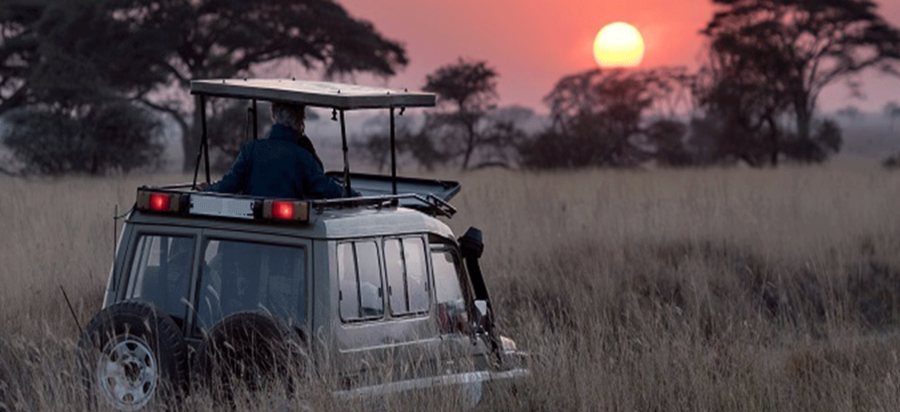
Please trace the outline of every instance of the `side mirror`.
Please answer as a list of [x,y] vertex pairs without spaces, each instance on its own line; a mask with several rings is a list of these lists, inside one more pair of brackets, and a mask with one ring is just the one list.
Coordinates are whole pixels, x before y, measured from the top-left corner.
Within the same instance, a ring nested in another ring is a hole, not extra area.
[[480,317],[486,317],[488,314],[488,308],[487,301],[485,300],[475,300],[474,303],[475,308],[477,309],[480,315]]
[[472,258],[479,259],[482,255],[484,249],[484,245],[482,239],[482,234],[481,230],[474,227],[470,227],[463,236],[459,238],[460,250],[463,258]]
[[473,324],[476,329],[476,331],[481,332],[489,333],[492,328],[493,322],[490,314],[488,301],[484,299],[477,299],[472,303],[476,311],[473,315],[475,318]]

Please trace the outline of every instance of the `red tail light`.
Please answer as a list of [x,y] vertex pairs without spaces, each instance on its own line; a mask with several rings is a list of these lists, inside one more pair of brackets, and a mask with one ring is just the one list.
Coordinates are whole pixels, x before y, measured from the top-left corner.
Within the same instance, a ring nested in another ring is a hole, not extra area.
[[157,211],[170,211],[171,196],[167,194],[157,193],[151,193],[149,200],[149,206],[150,210]]
[[281,201],[273,201],[272,206],[272,214],[273,218],[283,220],[293,220],[294,214],[294,206],[293,202]]
[[299,222],[307,222],[309,217],[309,203],[304,201],[274,200],[264,200],[262,208],[262,217],[265,219]]
[[138,210],[158,212],[177,213],[182,211],[183,205],[184,195],[170,192],[156,191],[144,189],[138,189],[136,206]]

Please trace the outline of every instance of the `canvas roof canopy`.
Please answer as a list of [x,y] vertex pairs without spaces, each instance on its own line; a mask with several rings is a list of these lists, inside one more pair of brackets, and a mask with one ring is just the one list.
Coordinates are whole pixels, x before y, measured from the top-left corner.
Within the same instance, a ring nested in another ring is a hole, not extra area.
[[191,94],[292,103],[318,107],[323,107],[341,110],[392,108],[435,107],[435,95],[431,93],[403,91],[386,88],[317,81],[282,79],[206,79],[191,81]]

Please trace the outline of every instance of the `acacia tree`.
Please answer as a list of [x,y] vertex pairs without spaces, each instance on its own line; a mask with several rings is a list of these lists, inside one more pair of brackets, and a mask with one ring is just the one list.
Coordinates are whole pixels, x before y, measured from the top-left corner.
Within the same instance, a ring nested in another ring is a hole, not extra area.
[[10,111],[4,118],[6,126],[0,134],[2,141],[23,165],[15,174],[32,174],[55,175],[74,173],[98,175],[117,170],[126,172],[146,166],[155,166],[164,148],[159,138],[160,123],[145,113],[146,109],[121,100],[88,106],[80,117],[74,117],[47,107],[25,107]]
[[121,98],[122,94],[153,85],[165,78],[157,61],[164,56],[164,51],[144,42],[128,16],[117,16],[108,12],[109,1],[72,0],[65,2],[14,0],[0,4],[0,115],[4,115],[3,141],[20,163],[19,172],[48,174],[77,173],[101,174],[113,169],[128,170],[155,163],[161,152],[158,122],[152,115]]
[[[170,30],[178,35],[168,59],[170,77],[181,90],[186,90],[191,79],[229,77],[248,74],[261,64],[281,60],[295,61],[307,69],[321,69],[327,77],[356,72],[370,72],[378,75],[389,76],[395,74],[395,69],[408,63],[405,51],[400,43],[382,37],[369,22],[353,18],[335,0],[270,0],[249,2],[241,0],[162,0],[159,9],[152,14],[155,19],[169,22]],[[198,133],[189,130],[186,113],[191,103],[185,104],[186,99],[164,102],[151,99],[145,94],[140,100],[150,106],[171,114],[182,128],[184,153],[193,153],[198,146]],[[195,110],[194,127],[199,126],[199,112]],[[190,168],[191,160],[186,155],[184,168]]]
[[[900,32],[878,15],[876,3],[869,0],[714,0],[718,10],[703,32],[710,40],[710,48],[726,62],[742,65],[740,74],[755,73],[755,84],[762,87],[764,92],[784,96],[784,102],[772,102],[772,106],[786,105],[795,120],[797,137],[801,140],[809,140],[819,95],[825,87],[868,68],[877,68],[889,73],[899,74],[891,64],[900,58]],[[769,101],[781,98],[769,96]]]
[[700,163],[727,162],[742,160],[754,168],[768,163],[777,164],[783,131],[778,118],[788,108],[788,101],[781,85],[777,80],[783,68],[777,61],[760,61],[752,56],[736,53],[723,53],[711,49],[707,61],[694,78],[691,91],[694,98],[695,115],[691,122],[692,136],[691,143]]
[[498,96],[496,92],[498,73],[484,61],[472,61],[461,58],[456,62],[440,67],[433,73],[427,75],[424,90],[438,94],[439,112],[427,115],[425,127],[429,134],[436,134],[444,144],[437,150],[443,152],[442,158],[450,159],[461,157],[461,170],[467,169],[476,149],[488,143],[487,135],[480,128],[489,111],[494,105]]
[[71,110],[82,105],[110,100],[123,94],[136,93],[152,87],[165,80],[165,34],[162,27],[137,16],[116,12],[116,8],[130,2],[122,0],[72,0],[64,2],[45,0],[12,0],[0,4],[0,115],[10,110],[24,106],[40,104],[66,110]]
[[[408,62],[402,44],[382,37],[369,22],[353,18],[334,0],[265,0],[248,2],[241,0],[111,0],[59,2],[48,0],[11,0],[0,5],[0,110],[31,104],[42,89],[37,81],[50,78],[45,74],[64,74],[68,69],[86,67],[101,76],[72,76],[71,82],[55,82],[85,89],[97,89],[89,82],[97,81],[112,90],[173,118],[181,129],[186,169],[191,166],[191,155],[199,146],[198,135],[190,129],[199,126],[199,112],[193,122],[188,115],[194,103],[186,93],[190,79],[247,75],[259,66],[268,62],[291,60],[308,70],[321,70],[327,77],[362,71],[387,76]],[[73,58],[79,65],[66,64],[62,58],[42,72],[46,50],[70,50],[64,56]],[[66,20],[74,24],[56,25],[57,9],[77,9],[79,18]],[[55,100],[62,94],[45,93]],[[83,47],[70,48],[68,43],[74,42]],[[92,25],[92,21],[101,21],[109,25]],[[51,29],[56,35],[48,36],[45,29]]]
[[[533,116],[532,110],[515,106],[496,108],[496,80],[499,74],[484,61],[460,59],[455,62],[440,67],[426,77],[426,84],[423,89],[437,94],[438,110],[419,116],[408,116],[397,119],[396,142],[397,153],[408,157],[429,171],[438,166],[457,162],[462,170],[493,166],[508,167],[516,162],[517,144],[524,139],[524,133],[518,126]],[[373,159],[380,169],[385,164],[390,148],[389,130],[385,126],[388,122],[384,118],[370,125],[363,134],[363,142],[357,145]]]
[[526,166],[542,168],[598,166],[603,167],[633,167],[659,154],[669,160],[668,164],[685,164],[681,138],[684,133],[683,126],[676,126],[677,121],[671,119],[653,129],[652,137],[648,135],[647,115],[655,105],[672,100],[672,95],[689,76],[681,67],[639,71],[595,69],[563,77],[543,100],[549,106],[553,123],[551,127],[538,135],[535,139],[521,146],[521,155]]

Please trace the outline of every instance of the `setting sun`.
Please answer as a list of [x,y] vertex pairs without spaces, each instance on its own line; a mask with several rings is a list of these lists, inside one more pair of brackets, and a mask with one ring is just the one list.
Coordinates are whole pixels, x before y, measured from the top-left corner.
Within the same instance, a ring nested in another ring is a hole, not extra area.
[[622,22],[616,22],[607,25],[600,30],[595,39],[593,49],[594,58],[599,66],[604,68],[617,67],[634,67],[639,65],[643,57],[644,51],[644,43],[640,32],[632,25]]

